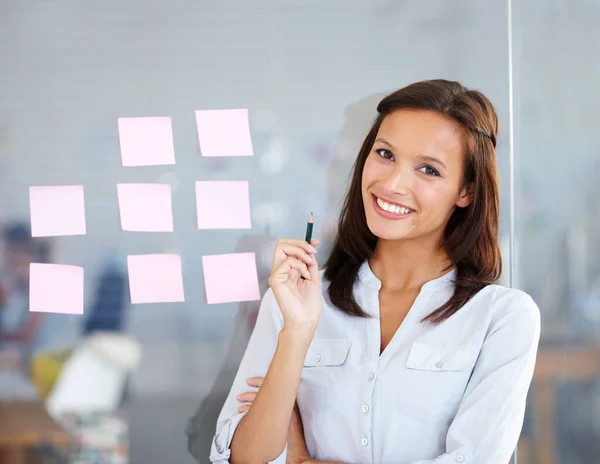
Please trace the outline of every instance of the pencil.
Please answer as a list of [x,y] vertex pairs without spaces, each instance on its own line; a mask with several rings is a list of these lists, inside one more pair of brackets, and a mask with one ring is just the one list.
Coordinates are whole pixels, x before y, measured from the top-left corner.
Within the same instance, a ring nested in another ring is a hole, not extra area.
[[307,224],[306,235],[305,239],[310,245],[311,241],[313,228],[313,214],[311,211]]
[[[313,213],[311,212],[308,220],[307,225],[305,240],[310,244],[311,242],[313,227]],[[302,280],[306,280],[305,279],[302,275],[300,276]]]

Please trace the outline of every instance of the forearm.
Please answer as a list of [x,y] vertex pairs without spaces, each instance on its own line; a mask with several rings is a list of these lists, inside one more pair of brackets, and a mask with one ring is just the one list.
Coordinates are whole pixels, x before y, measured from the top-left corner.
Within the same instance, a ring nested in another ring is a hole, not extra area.
[[277,347],[269,368],[252,406],[237,428],[232,440],[230,462],[236,464],[272,461],[283,452],[287,439],[290,420],[295,402],[305,357],[315,331],[297,332],[289,332],[285,328],[279,333]]

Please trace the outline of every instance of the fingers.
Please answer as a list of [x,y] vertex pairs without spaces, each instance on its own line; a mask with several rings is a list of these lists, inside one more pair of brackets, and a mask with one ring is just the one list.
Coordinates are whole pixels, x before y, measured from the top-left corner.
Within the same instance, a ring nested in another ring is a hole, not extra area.
[[240,402],[245,403],[252,403],[256,397],[257,393],[258,392],[246,392],[237,396],[237,400]]
[[241,406],[240,406],[237,408],[238,412],[242,413],[247,412],[250,408],[250,404],[245,404]]
[[251,377],[247,379],[246,380],[247,384],[254,387],[261,387],[264,379],[263,377]]
[[257,394],[257,392],[245,392],[245,393],[238,395],[237,398],[238,401],[245,404],[240,405],[237,409],[240,412],[244,412],[248,411]]
[[302,245],[283,242],[280,241],[275,248],[275,261],[279,261],[278,264],[288,257],[295,257],[308,264],[312,263],[313,259],[311,255],[315,255],[314,247],[305,242],[301,241]]
[[[239,402],[246,403],[241,405],[236,409],[242,413],[248,411],[252,403],[256,399],[257,392],[246,392],[237,396],[236,398]],[[263,382],[263,377],[252,377],[247,379],[246,378],[246,383],[250,386],[259,388]]]
[[297,273],[292,275],[292,281],[294,276],[296,279],[298,275],[302,275],[305,279],[310,279],[311,275],[306,264],[297,260],[297,259],[290,257],[283,261],[277,269],[275,269],[270,278],[270,279],[274,278],[277,283],[283,283],[289,280],[290,276],[290,272],[295,270]]
[[[284,283],[288,281],[295,281],[301,276],[305,279],[318,280],[318,264],[315,257],[316,251],[315,246],[320,243],[317,239],[312,239],[310,244],[304,240],[283,238],[278,240],[274,253],[272,271],[270,279],[274,278],[278,284]],[[304,265],[299,267],[296,263],[291,263],[290,257]]]
[[315,247],[318,243],[318,240],[313,240],[310,245],[305,240],[290,239],[279,239],[275,248],[274,257],[273,268],[277,268],[283,260],[290,256],[294,256],[309,264],[311,255],[315,255],[316,251]]
[[307,266],[309,273],[311,281],[312,280],[316,282],[320,282],[319,269],[318,263],[317,262],[315,258],[314,263],[313,263]]

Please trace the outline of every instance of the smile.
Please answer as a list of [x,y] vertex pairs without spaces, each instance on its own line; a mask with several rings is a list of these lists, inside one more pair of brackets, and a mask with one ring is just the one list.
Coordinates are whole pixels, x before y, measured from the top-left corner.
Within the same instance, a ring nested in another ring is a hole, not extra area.
[[402,219],[410,216],[415,211],[409,208],[389,203],[373,195],[374,208],[377,213],[383,217],[390,219]]

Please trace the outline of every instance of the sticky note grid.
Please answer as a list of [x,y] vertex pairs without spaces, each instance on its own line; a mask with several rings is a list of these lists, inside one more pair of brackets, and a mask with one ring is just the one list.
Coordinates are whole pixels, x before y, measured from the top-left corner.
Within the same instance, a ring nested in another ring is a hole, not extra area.
[[[86,235],[86,215],[83,185],[29,186],[31,233],[33,237]],[[117,126],[122,167],[134,167],[171,165],[176,164],[171,117],[124,117],[117,120]],[[29,311],[69,314],[84,314],[84,267],[64,264],[31,263],[30,269]],[[115,202],[118,206],[121,229],[127,232],[174,232],[171,185],[156,183],[118,183],[116,187]],[[131,304],[184,302],[184,288],[181,256],[172,254],[127,255],[127,266]],[[250,229],[251,225],[249,183],[245,181],[199,181],[195,183],[197,229]],[[202,264],[207,303],[212,304],[260,300],[255,254],[251,253],[233,253],[229,254],[202,256]],[[204,157],[226,157],[253,156],[253,151],[247,109],[233,109],[229,110],[199,110],[195,112],[195,118],[200,155]]]

